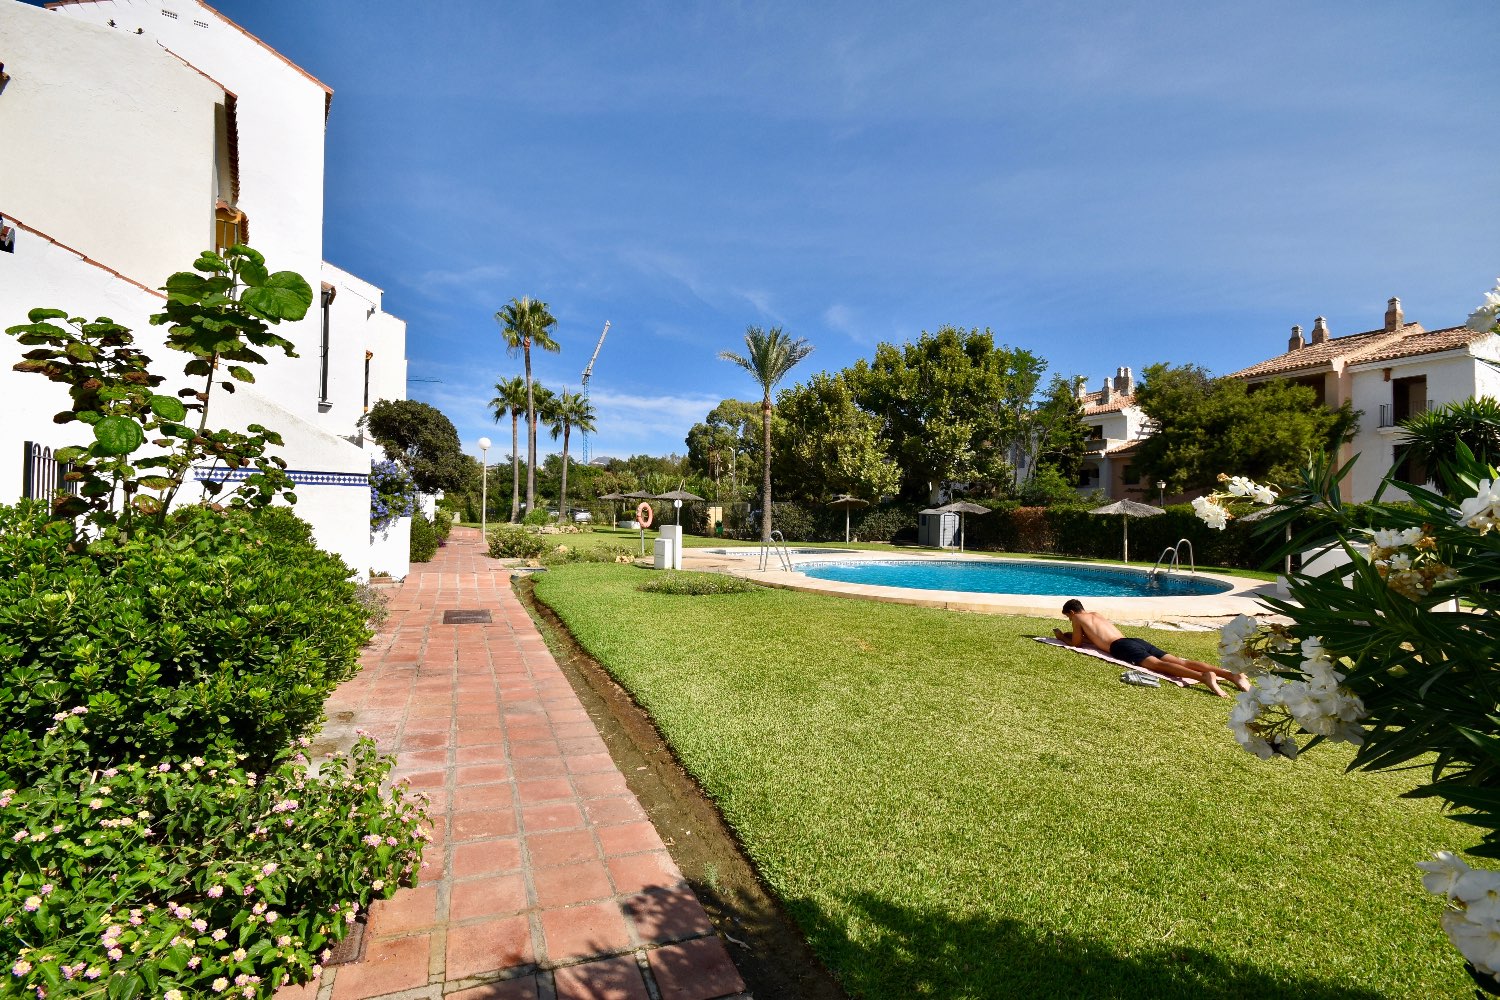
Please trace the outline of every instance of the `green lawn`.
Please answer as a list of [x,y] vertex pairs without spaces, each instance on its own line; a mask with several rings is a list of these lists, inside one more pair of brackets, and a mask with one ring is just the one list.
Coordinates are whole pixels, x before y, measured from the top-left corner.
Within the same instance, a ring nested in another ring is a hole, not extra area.
[[[1399,799],[1400,777],[1343,774],[1348,753],[1323,747],[1299,762],[1261,762],[1238,749],[1223,724],[1230,704],[1200,692],[1127,687],[1110,665],[1029,641],[1057,621],[965,614],[772,590],[742,595],[691,597],[639,593],[651,571],[611,563],[562,566],[536,580],[537,593],[640,701],[739,834],[760,870],[853,996],[864,998],[1122,997],[1155,998],[1279,997],[1467,997],[1460,960],[1438,929],[1439,901],[1423,892],[1414,863],[1437,849],[1467,847],[1477,838],[1424,801]],[[1215,635],[1143,632],[1159,645],[1190,656],[1213,656]]]

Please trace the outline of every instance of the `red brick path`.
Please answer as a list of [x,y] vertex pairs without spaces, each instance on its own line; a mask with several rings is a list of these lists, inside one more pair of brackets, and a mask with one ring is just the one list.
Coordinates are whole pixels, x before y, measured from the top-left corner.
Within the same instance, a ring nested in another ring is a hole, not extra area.
[[[417,565],[391,601],[391,619],[365,655],[362,673],[339,688],[326,705],[330,718],[350,720],[398,755],[397,773],[431,796],[434,832],[420,884],[372,907],[361,960],[328,969],[321,982],[282,992],[278,1000],[353,1000],[398,994],[402,1000],[446,996],[471,1000],[697,1000],[745,996],[743,983],[724,947],[537,631],[510,589],[508,571],[482,554],[478,530],[455,528],[449,544],[426,566]],[[489,609],[493,624],[442,625],[444,609]]]

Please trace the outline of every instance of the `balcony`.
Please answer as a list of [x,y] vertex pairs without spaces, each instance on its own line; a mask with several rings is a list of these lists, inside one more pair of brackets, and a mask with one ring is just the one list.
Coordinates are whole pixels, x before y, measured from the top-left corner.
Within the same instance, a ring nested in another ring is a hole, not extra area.
[[1378,404],[1378,428],[1383,429],[1396,427],[1403,421],[1409,418],[1429,411],[1436,408],[1434,401],[1430,400],[1417,400],[1409,402],[1406,406],[1399,408],[1393,403]]

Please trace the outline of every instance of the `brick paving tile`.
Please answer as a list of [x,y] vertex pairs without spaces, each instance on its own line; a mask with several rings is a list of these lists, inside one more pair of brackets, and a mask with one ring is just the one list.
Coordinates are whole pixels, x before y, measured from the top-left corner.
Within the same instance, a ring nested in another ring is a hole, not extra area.
[[563,799],[573,800],[575,794],[571,783],[566,778],[545,778],[518,782],[516,788],[518,800],[523,804],[553,801]]
[[642,821],[633,823],[598,828],[598,836],[607,856],[621,855],[661,849],[664,845],[659,835],[650,822]]
[[535,870],[533,874],[537,905],[544,908],[556,908],[584,902],[596,901],[610,897],[615,893],[608,871],[601,861],[589,861]]
[[[482,553],[477,531],[458,528],[430,564],[419,565],[391,598],[389,620],[361,657],[362,671],[335,690],[325,707],[333,724],[364,729],[397,758],[392,776],[429,795],[431,834],[420,884],[372,906],[363,959],[326,970],[324,982],[278,991],[277,1000],[363,1000],[399,992],[432,1000],[703,1000],[744,990],[710,924],[537,630],[510,588],[508,571]],[[489,625],[442,625],[444,610],[487,607],[495,619]]]
[[446,979],[452,980],[533,963],[535,959],[529,921],[525,916],[515,916],[448,928],[446,962]]
[[462,921],[478,917],[504,915],[526,910],[528,899],[525,879],[519,874],[509,875],[493,875],[483,878],[454,884],[451,891],[448,916],[451,921]]
[[422,885],[414,888],[401,889],[390,899],[376,901],[372,903],[368,931],[373,936],[392,936],[418,929],[430,928],[436,921],[437,885]]
[[523,806],[521,820],[523,827],[527,833],[581,828],[585,825],[582,811],[575,802],[555,802]]
[[454,845],[451,873],[454,880],[513,871],[521,868],[521,847],[519,838],[507,838],[496,840],[470,842]]
[[541,918],[547,960],[553,963],[561,963],[574,959],[605,955],[627,950],[631,945],[627,924],[618,903],[611,901],[542,911]]
[[742,992],[744,984],[720,940],[714,936],[667,946],[648,952],[648,961],[655,978],[663,1000],[706,1000]]
[[637,934],[643,942],[668,943],[711,934],[713,926],[702,906],[688,888],[643,892],[624,901],[621,908],[634,924]]
[[597,826],[606,826],[640,821],[645,819],[645,813],[635,796],[613,796],[584,801],[584,810],[591,823]]
[[463,812],[455,815],[451,834],[452,840],[459,841],[491,838],[517,834],[516,818],[513,809]]
[[332,1000],[357,1000],[426,985],[429,977],[429,936],[422,936],[379,940],[367,944],[364,957],[357,963],[339,967],[333,987]]
[[651,1000],[634,956],[626,955],[558,969],[555,975],[556,1000]]
[[538,1000],[539,995],[536,977],[529,975],[522,978],[490,983],[456,992],[447,994],[443,1000]]

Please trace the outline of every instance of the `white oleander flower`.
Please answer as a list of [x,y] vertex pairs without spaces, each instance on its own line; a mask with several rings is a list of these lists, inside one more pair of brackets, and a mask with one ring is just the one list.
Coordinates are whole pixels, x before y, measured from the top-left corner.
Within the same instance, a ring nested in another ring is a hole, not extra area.
[[1223,530],[1227,524],[1228,512],[1209,497],[1198,497],[1191,502],[1196,516],[1209,527],[1219,530]]
[[1476,495],[1461,502],[1457,517],[1458,521],[1468,527],[1475,528],[1482,535],[1495,527],[1500,516],[1500,490],[1492,480],[1485,479],[1481,482]]
[[1468,317],[1467,326],[1471,329],[1478,332],[1490,332],[1495,326],[1500,315],[1500,279],[1497,279],[1496,288],[1485,293],[1483,303]]
[[1500,974],[1500,927],[1491,922],[1481,923],[1469,920],[1464,910],[1450,909],[1443,913],[1441,921],[1443,928],[1455,946],[1466,959],[1482,972],[1492,975]]
[[1417,862],[1417,867],[1427,873],[1422,878],[1424,888],[1430,892],[1452,898],[1454,885],[1459,877],[1473,869],[1450,851],[1437,851],[1432,861]]

